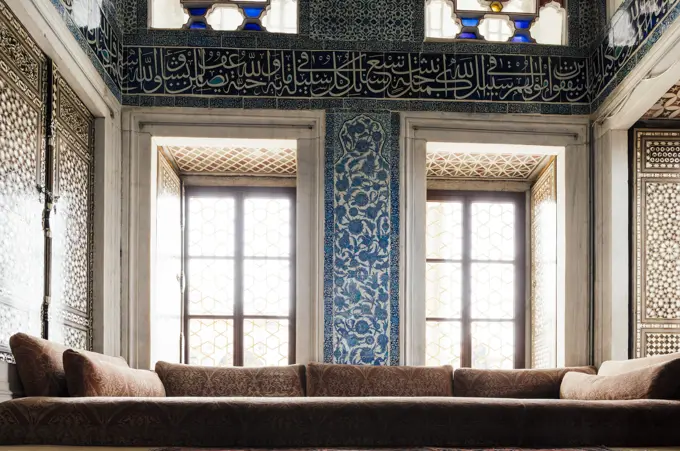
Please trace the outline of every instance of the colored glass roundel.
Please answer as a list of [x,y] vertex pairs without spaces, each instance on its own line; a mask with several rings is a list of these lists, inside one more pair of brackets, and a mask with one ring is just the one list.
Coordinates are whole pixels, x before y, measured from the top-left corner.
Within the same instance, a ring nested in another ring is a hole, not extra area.
[[500,42],[533,43],[560,45],[565,44],[564,34],[566,19],[566,12],[564,8],[564,0],[428,0],[426,11],[426,37],[433,38],[463,39]]

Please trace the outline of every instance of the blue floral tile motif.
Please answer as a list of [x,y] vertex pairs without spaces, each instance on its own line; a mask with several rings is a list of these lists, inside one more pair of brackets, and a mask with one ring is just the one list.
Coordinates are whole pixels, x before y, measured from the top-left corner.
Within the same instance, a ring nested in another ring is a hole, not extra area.
[[349,364],[394,365],[399,364],[399,284],[398,273],[399,251],[399,149],[394,134],[398,132],[398,124],[391,113],[354,114],[348,113],[330,113],[327,120],[325,192],[324,329],[324,361]]

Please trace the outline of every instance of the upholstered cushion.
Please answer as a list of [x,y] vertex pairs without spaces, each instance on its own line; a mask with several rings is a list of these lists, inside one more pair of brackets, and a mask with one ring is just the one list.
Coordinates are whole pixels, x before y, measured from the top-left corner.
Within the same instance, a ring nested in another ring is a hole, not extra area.
[[165,387],[167,396],[218,397],[236,397],[240,396],[261,397],[300,397],[305,396],[304,387],[304,365],[298,365],[271,367],[248,368],[238,367],[210,367],[176,364],[161,361],[156,364],[155,368]]
[[614,361],[605,361],[600,367],[597,374],[603,376],[613,376],[644,368],[661,363],[668,362],[673,360],[680,359],[680,353],[675,353],[671,354],[662,355],[628,360]]
[[453,370],[452,366],[428,367],[388,366],[364,366],[310,363],[307,367],[307,396],[314,397],[326,396],[331,397],[388,396],[401,396],[405,397],[424,396],[451,396]]
[[63,353],[63,359],[69,394],[78,397],[102,396],[119,397],[165,397],[165,390],[158,376],[152,371],[134,369],[113,364],[109,362],[94,359],[83,353],[69,349]]
[[[68,392],[64,369],[62,356],[67,347],[39,338],[22,333],[17,333],[10,338],[10,346],[15,359],[19,376],[26,396],[68,396]],[[95,360],[104,361],[116,366],[129,367],[123,357],[112,357],[92,352],[83,351],[84,354]]]
[[646,399],[677,399],[680,389],[680,358],[672,361],[658,364],[613,376],[587,375],[576,373],[567,373],[563,380],[560,391],[560,398],[565,399],[588,400],[623,400]]
[[523,398],[546,399],[559,399],[560,385],[565,374],[570,371],[596,375],[595,367],[579,367],[554,369],[506,370],[488,370],[463,368],[454,370],[453,395],[457,397]]

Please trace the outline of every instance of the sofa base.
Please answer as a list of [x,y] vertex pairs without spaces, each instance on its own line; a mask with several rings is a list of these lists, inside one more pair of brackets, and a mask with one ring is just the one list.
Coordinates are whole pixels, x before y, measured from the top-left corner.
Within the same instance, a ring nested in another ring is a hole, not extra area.
[[177,447],[232,449],[255,448],[348,448],[352,449],[441,447],[446,448],[511,448],[646,447],[678,446],[680,442],[680,401],[590,401],[499,399],[442,397],[438,398],[44,398],[32,397],[0,403],[0,445],[35,445],[150,448]]

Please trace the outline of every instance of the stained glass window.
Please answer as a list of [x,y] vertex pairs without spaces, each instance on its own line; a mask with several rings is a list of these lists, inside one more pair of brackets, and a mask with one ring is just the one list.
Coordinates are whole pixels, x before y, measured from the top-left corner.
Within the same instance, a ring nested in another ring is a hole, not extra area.
[[297,33],[297,0],[152,0],[152,28],[161,28],[211,29],[229,31],[264,31],[282,33]]
[[566,12],[564,8],[564,0],[427,0],[426,9],[426,37],[431,38],[480,40],[498,42],[535,43],[560,45],[566,43],[565,34]]
[[524,367],[524,297],[523,293],[524,263],[524,193],[486,193],[429,191],[426,213],[426,364],[431,365],[449,364],[454,366],[494,369]]
[[186,363],[210,366],[262,366],[283,365],[294,362],[294,238],[294,189],[284,188],[269,189],[259,188],[208,188],[188,187],[185,232],[187,290],[185,294],[185,309]]

